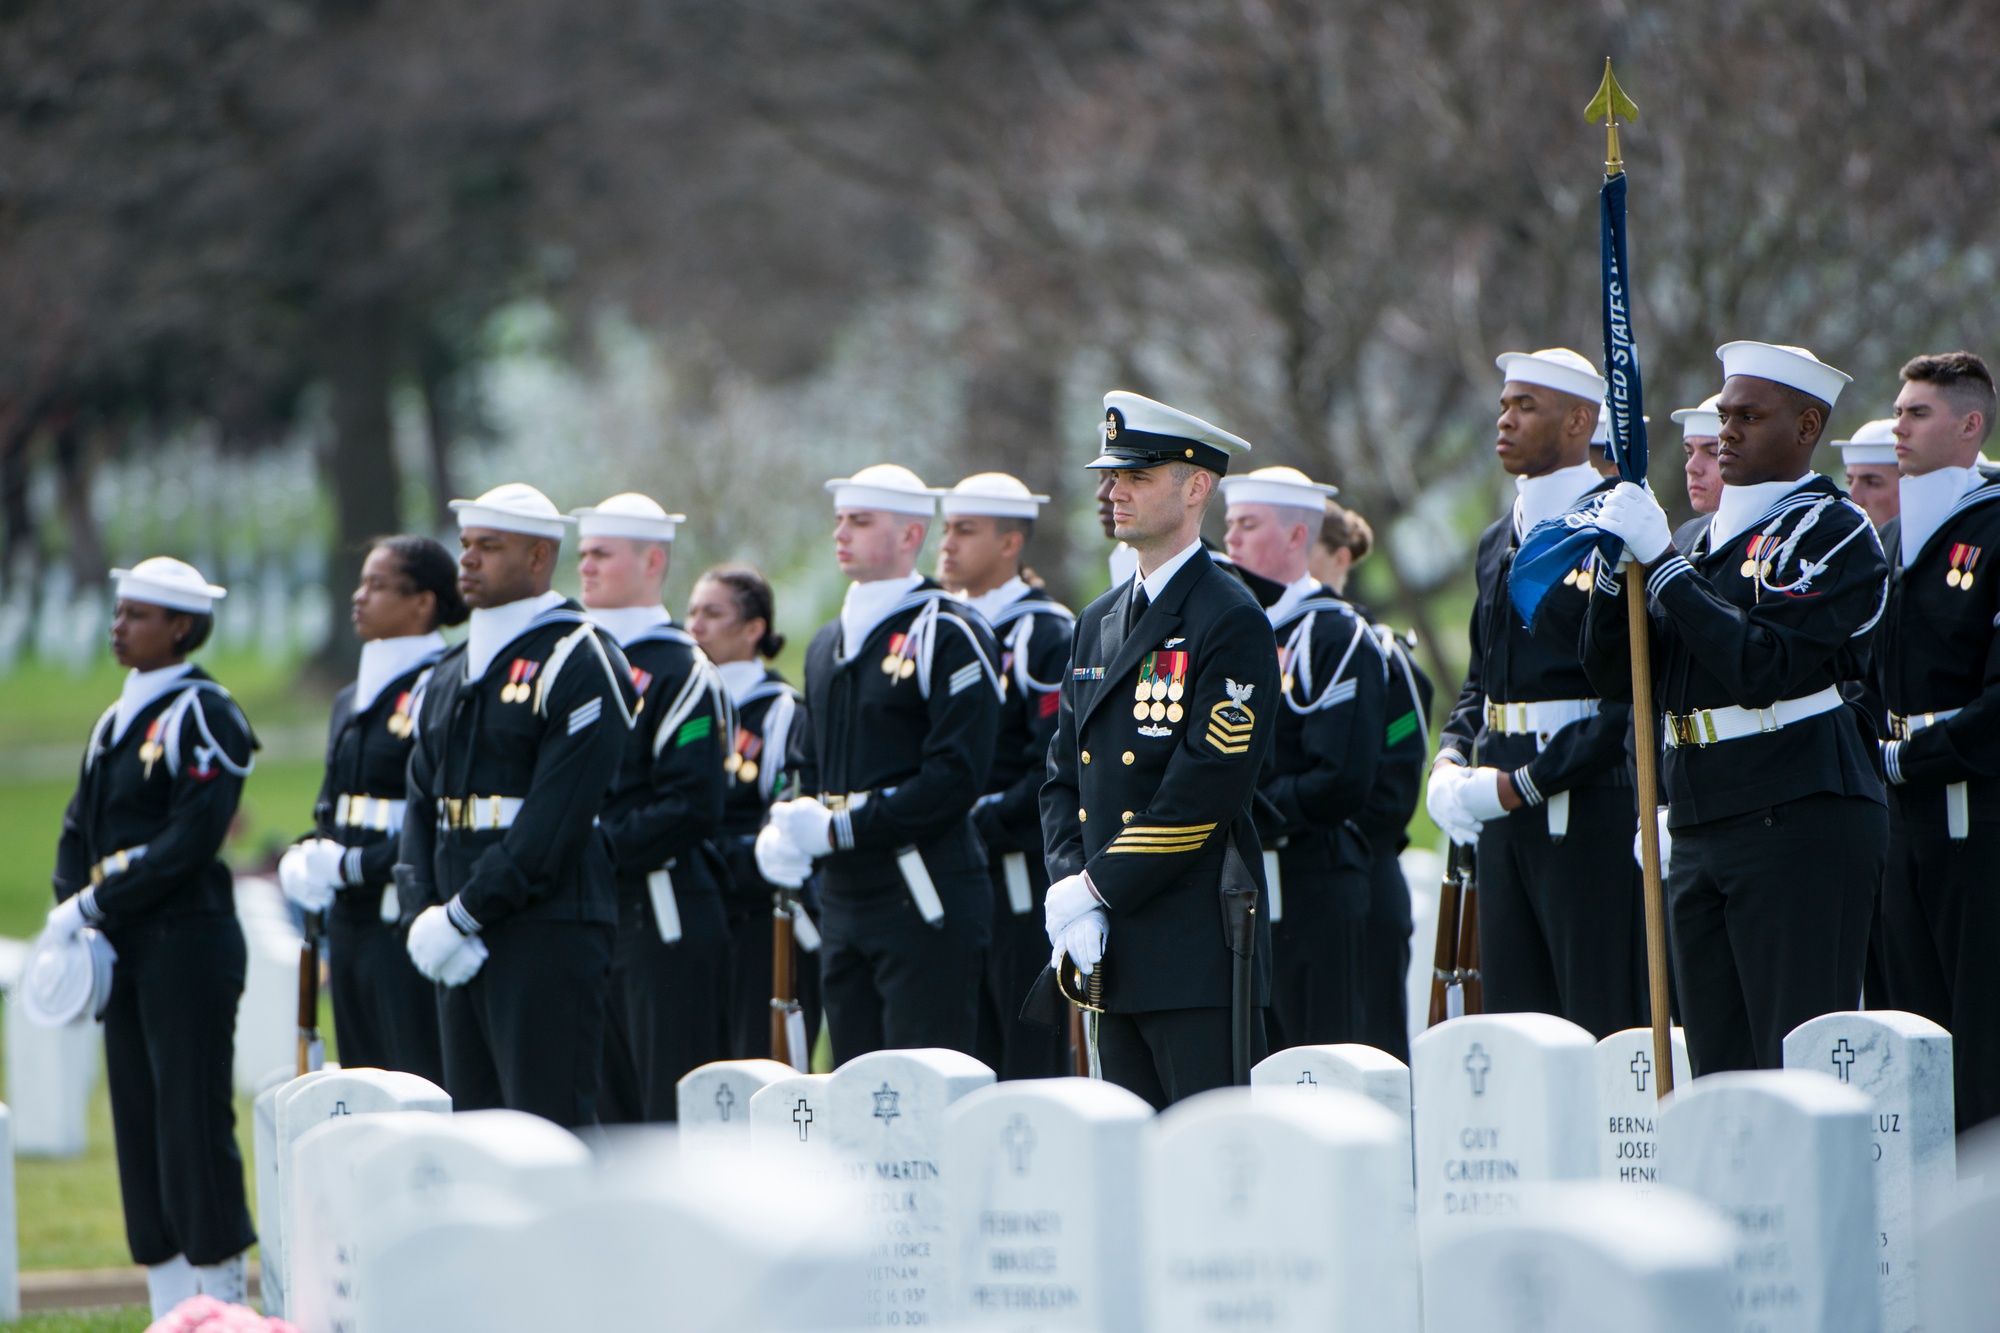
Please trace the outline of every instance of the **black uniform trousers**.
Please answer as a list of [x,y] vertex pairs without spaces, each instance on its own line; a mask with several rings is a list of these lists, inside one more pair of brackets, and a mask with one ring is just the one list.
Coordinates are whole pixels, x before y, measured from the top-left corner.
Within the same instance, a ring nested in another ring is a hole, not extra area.
[[1891,799],[1899,809],[1902,836],[1893,844],[1882,896],[1882,959],[1890,1007],[1917,1013],[1949,1029],[1953,1037],[1957,1130],[1961,1133],[2000,1114],[2000,991],[1992,983],[1992,951],[2000,936],[2000,823],[1975,795],[1966,839],[1954,843],[1948,834],[1944,784],[1912,783],[1891,788]]
[[487,927],[481,934],[490,956],[477,975],[462,987],[439,987],[438,1003],[446,1086],[456,1110],[513,1109],[533,1113],[571,1130],[597,1123],[600,1067],[614,929],[606,923],[516,918]]
[[1370,898],[1363,938],[1363,1016],[1361,1041],[1409,1063],[1408,982],[1414,925],[1411,894],[1397,854],[1377,850],[1370,863]]
[[1545,806],[1526,806],[1482,825],[1476,865],[1483,1002],[1487,1013],[1536,1012],[1555,1014],[1590,1030],[1598,1038],[1650,1022],[1644,954],[1643,887],[1630,847],[1636,826],[1632,790],[1609,786],[1573,788],[1566,834],[1559,843],[1550,836]]
[[443,1087],[444,1074],[435,984],[422,976],[410,960],[403,931],[395,924],[336,910],[328,914],[327,931],[332,1008],[339,1055],[343,1067],[393,1070],[415,1074]]
[[[1102,1014],[1099,1018],[1098,1053],[1103,1078],[1138,1095],[1159,1111],[1200,1092],[1233,1085],[1230,1010],[1226,1007],[1197,1007],[1183,1009]],[[1254,1065],[1268,1053],[1263,1009],[1252,1012],[1250,1062]]]
[[[973,912],[989,913],[986,885],[969,892],[933,869],[933,879],[947,912],[938,927],[927,925],[901,884],[857,905],[830,894],[822,896],[821,990],[836,1065],[873,1050],[940,1047],[975,1053],[986,927],[969,919]],[[985,868],[951,873],[985,875]]]
[[598,1110],[603,1124],[677,1121],[677,1082],[696,1066],[725,1058],[728,928],[720,896],[711,892],[677,897],[683,935],[673,943],[662,942],[651,903],[642,886],[620,883],[620,919],[612,957],[610,995],[604,1043],[603,1091]]
[[1694,1076],[1727,1070],[1782,1068],[1782,1040],[1795,1027],[1819,1015],[1858,1008],[1872,908],[1887,856],[1888,822],[1885,807],[1864,797],[1818,793],[1759,810],[1674,829],[1667,890],[1675,980]]
[[232,1079],[234,1026],[247,968],[246,943],[234,915],[153,916],[106,932],[118,955],[104,1026],[108,1079],[127,1242],[134,1262],[151,1266],[184,1254],[192,1265],[214,1265],[241,1253],[257,1239],[246,1201],[241,1157],[236,1140]]
[[1372,891],[1365,848],[1358,837],[1342,831],[1331,864],[1298,865],[1282,849],[1279,853],[1283,916],[1272,924],[1272,990],[1266,1022],[1274,1048],[1355,1042],[1362,1039],[1365,997],[1363,975],[1366,924]]
[[[1067,1030],[1024,1021],[1020,1014],[1029,992],[1049,964],[1051,950],[1037,893],[1031,893],[1028,912],[1016,914],[1010,905],[1001,854],[991,852],[994,901],[992,935],[986,954],[980,997],[976,1057],[993,1069],[1000,1079],[1053,1078],[1072,1073]],[[1046,883],[1037,855],[1029,860],[1030,885],[1045,891]]]

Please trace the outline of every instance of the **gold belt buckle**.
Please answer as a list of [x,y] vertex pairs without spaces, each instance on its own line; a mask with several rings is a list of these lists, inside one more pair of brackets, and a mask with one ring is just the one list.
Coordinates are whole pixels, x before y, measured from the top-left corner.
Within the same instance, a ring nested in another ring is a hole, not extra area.
[[502,797],[495,795],[488,798],[490,815],[489,828],[496,830],[501,827]]

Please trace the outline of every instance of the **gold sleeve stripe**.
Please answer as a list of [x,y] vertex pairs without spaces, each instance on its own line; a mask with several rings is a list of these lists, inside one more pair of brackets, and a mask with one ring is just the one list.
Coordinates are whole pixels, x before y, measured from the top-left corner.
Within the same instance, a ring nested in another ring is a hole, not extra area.
[[1119,838],[1127,838],[1203,836],[1217,828],[1216,822],[1203,825],[1193,826],[1142,826],[1127,828],[1119,834]]
[[1206,738],[1219,753],[1226,755],[1237,755],[1247,753],[1249,746],[1247,738],[1237,742],[1212,728],[1208,732]]
[[1115,843],[1106,849],[1108,854],[1177,854],[1201,850],[1206,839],[1195,839],[1183,843],[1161,844],[1148,843],[1132,845]]

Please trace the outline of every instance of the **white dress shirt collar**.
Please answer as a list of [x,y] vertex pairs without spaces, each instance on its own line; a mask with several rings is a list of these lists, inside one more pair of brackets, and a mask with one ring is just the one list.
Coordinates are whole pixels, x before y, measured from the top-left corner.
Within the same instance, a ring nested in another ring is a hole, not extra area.
[[1710,523],[1708,549],[1710,553],[1719,551],[1756,525],[1788,495],[1817,478],[1818,474],[1809,470],[1802,477],[1788,481],[1775,481],[1742,486],[1723,485],[1717,509]]
[[466,659],[467,681],[480,679],[503,649],[526,631],[530,623],[541,614],[562,604],[565,599],[561,593],[552,590],[535,597],[524,598],[498,607],[475,609],[470,614]]
[[185,662],[147,672],[130,670],[125,680],[117,703],[110,743],[115,744],[122,738],[134,718],[147,707],[168,692],[193,669],[193,664]]
[[1274,628],[1282,624],[1299,604],[1319,590],[1321,583],[1308,573],[1285,587],[1278,600],[1267,609],[1267,615]]
[[1029,587],[1022,578],[1017,575],[1001,585],[975,597],[960,597],[963,601],[989,622],[993,622],[998,615],[1029,592]]
[[635,607],[601,608],[587,608],[586,613],[589,618],[605,629],[622,648],[643,634],[661,625],[672,623],[670,615],[662,605],[655,604]]
[[1135,581],[1145,589],[1149,602],[1157,601],[1177,573],[1203,547],[1198,537],[1187,546],[1163,563],[1150,574],[1141,575],[1135,567]]
[[1983,483],[1983,478],[1974,467],[1942,467],[1925,474],[1898,478],[1901,562],[1905,566],[1912,562],[1949,515],[1952,509],[1963,495]]
[[904,576],[866,582],[852,582],[845,595],[840,615],[842,634],[840,657],[842,661],[851,660],[861,649],[870,634],[887,616],[896,604],[922,583],[922,576],[914,572]]
[[1514,508],[1516,532],[1524,534],[1539,523],[1556,517],[1573,508],[1589,492],[1604,480],[1588,462],[1555,470],[1539,476],[1515,478],[1517,496]]
[[369,708],[388,684],[410,671],[427,657],[443,651],[447,644],[440,633],[371,640],[363,644],[352,704],[353,713],[359,714]]

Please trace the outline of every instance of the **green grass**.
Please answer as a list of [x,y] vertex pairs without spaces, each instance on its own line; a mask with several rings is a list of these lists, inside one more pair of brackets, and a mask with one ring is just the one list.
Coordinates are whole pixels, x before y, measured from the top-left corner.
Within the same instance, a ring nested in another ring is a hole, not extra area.
[[[70,746],[80,752],[93,721],[117,698],[125,673],[106,654],[79,675],[36,661],[24,661],[0,680],[0,753],[25,747]],[[325,723],[329,697],[299,686],[299,665],[271,663],[253,654],[201,654],[195,660],[232,692],[256,728],[266,729]]]
[[21,1333],[142,1333],[152,1322],[149,1309],[144,1306],[130,1306],[102,1310],[50,1312],[25,1314],[18,1323],[10,1326]]

